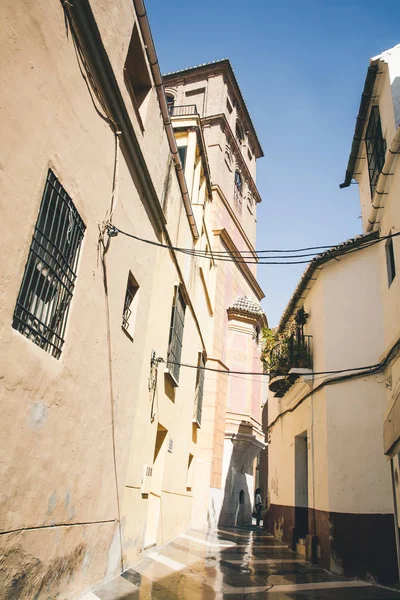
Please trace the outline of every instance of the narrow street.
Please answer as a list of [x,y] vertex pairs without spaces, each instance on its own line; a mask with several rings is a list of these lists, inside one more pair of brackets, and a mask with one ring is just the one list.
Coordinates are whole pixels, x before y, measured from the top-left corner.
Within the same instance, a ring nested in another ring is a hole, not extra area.
[[129,569],[121,576],[85,596],[82,600],[122,600],[147,599],[172,600],[179,599],[198,600],[227,599],[231,600],[250,599],[256,600],[271,596],[274,600],[295,599],[324,600],[391,600],[400,599],[400,593],[359,580],[348,580],[308,564],[285,545],[278,542],[271,536],[259,530],[238,529],[220,529],[217,534],[211,535],[195,530],[188,531],[157,551],[151,552],[133,568]]

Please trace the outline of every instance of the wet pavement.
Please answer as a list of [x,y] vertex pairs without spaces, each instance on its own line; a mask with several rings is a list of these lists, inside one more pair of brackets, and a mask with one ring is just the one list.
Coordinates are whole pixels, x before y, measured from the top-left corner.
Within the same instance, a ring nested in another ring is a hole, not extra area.
[[86,595],[82,600],[145,600],[153,598],[159,600],[233,600],[270,598],[274,600],[304,599],[311,600],[400,600],[400,593],[359,580],[344,579],[307,563],[295,553],[260,529],[225,528],[211,534],[192,529],[163,547],[148,553],[141,561],[107,584]]

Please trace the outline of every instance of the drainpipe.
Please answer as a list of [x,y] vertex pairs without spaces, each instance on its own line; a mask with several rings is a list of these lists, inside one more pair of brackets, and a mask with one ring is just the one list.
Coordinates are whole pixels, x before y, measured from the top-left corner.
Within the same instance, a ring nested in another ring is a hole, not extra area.
[[199,239],[199,232],[195,220],[180,158],[170,117],[167,105],[162,77],[160,70],[156,52],[154,45],[145,7],[143,0],[133,0],[147,54],[155,84],[157,94],[165,128],[176,171],[185,209],[191,229],[194,239]]
[[385,163],[379,176],[374,196],[370,215],[369,216],[367,227],[367,233],[377,228],[378,223],[377,219],[378,211],[381,207],[382,196],[385,192],[386,187],[389,174],[397,155],[400,151],[400,126],[399,126],[390,146]]

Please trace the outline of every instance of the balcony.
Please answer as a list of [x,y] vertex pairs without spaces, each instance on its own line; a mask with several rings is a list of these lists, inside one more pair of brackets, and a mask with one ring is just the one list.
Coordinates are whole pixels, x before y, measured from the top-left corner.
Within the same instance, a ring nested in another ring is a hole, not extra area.
[[311,348],[312,336],[303,334],[298,331],[288,336],[281,342],[271,349],[269,358],[270,378],[269,389],[279,398],[283,397],[294,383],[301,373],[291,372],[294,369],[312,369],[312,355]]
[[170,116],[177,117],[185,116],[198,115],[198,113],[196,105],[186,105],[176,106],[171,103],[169,104],[168,105],[168,109]]

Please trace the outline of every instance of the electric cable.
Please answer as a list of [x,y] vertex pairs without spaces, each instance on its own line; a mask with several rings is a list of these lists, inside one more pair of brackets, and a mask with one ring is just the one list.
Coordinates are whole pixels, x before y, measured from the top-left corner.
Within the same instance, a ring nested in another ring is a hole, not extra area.
[[[172,365],[200,370],[215,372],[227,375],[233,375],[264,376],[268,376],[275,371],[264,371],[266,372],[258,371],[259,372],[246,371],[226,370],[192,364],[184,363],[162,359],[158,359],[162,362]],[[379,363],[371,365],[343,369],[320,371],[315,372],[311,370],[307,375],[329,375],[363,371],[367,372],[377,367],[381,364]],[[290,372],[285,373],[279,373],[280,376],[291,376]]]
[[[225,262],[232,262],[238,264],[245,264],[266,265],[274,264],[278,265],[283,264],[307,264],[319,258],[324,258],[324,253],[320,256],[317,254],[300,254],[292,256],[270,256],[262,257],[264,260],[248,260],[243,257],[239,258],[239,251],[234,253],[230,252],[191,249],[165,244],[151,240],[146,239],[124,231],[107,222],[105,226],[110,237],[114,237],[120,234],[146,244],[171,250],[185,254],[201,258],[206,258],[214,261]],[[388,239],[400,236],[400,231],[383,236],[376,239],[364,241],[360,240],[359,246],[347,248],[346,246],[338,247],[331,247],[332,255],[333,259],[365,249]],[[288,261],[287,258],[301,258],[306,256],[313,257],[311,260],[298,260]],[[269,252],[290,252],[285,250],[263,250],[256,253],[257,257],[260,252],[266,253]],[[307,249],[298,249],[299,252]],[[279,259],[277,262],[270,259]],[[297,250],[289,250],[293,253]]]

